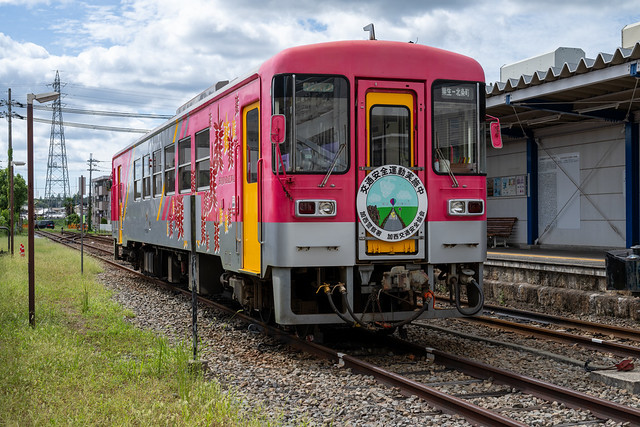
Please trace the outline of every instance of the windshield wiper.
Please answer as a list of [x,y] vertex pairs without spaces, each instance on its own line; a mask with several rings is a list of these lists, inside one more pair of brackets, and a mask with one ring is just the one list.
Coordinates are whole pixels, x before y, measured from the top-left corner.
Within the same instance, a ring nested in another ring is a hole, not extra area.
[[346,146],[346,143],[342,143],[339,148],[339,149],[335,155],[329,168],[323,180],[319,185],[321,188],[325,186],[330,176],[335,168],[340,155]]
[[455,188],[459,187],[459,184],[456,178],[451,169],[451,165],[449,161],[448,165],[443,164],[444,157],[439,147],[436,147],[436,154],[438,158],[440,166],[440,169],[445,168],[446,168],[449,175],[452,181],[452,187]]

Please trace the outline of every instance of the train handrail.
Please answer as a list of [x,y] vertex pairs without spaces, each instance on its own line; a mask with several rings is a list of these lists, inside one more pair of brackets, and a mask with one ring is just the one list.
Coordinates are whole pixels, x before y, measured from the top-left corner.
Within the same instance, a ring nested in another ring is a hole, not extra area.
[[262,178],[263,180],[262,165],[265,159],[261,158],[257,160],[257,186],[258,184],[257,193],[258,191],[257,199],[258,205],[257,207],[258,211],[257,213],[258,231],[257,235],[258,241],[261,245],[263,244],[262,231],[262,195],[263,191]]

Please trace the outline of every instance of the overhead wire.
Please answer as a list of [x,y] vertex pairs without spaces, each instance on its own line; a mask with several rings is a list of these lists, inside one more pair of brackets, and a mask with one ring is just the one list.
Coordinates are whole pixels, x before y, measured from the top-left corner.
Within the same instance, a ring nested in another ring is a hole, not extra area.
[[[118,132],[139,133],[146,133],[150,130],[146,129],[140,129],[119,127],[99,125],[92,125],[88,124],[76,123],[66,121],[62,124],[66,127],[73,127],[89,129],[95,130],[112,131]],[[51,125],[52,121],[49,119],[33,118],[33,122],[44,123]],[[21,116],[15,115],[14,117],[19,119],[24,120],[27,118]]]
[[[62,107],[61,111],[66,113],[86,115],[94,115],[118,117],[136,118],[162,119],[167,120],[173,117],[172,115],[145,113],[134,113],[122,112],[106,111],[82,109],[74,108]],[[52,111],[53,107],[49,105],[34,105],[34,109],[46,111]]]

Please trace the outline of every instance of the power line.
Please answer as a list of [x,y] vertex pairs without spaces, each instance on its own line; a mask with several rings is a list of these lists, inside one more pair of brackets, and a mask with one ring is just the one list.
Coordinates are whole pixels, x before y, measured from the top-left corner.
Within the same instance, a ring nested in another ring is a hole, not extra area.
[[[170,119],[174,116],[165,114],[141,113],[120,112],[95,110],[62,107],[61,110],[66,113],[88,115],[95,115],[119,117],[134,118],[162,119],[166,120]],[[49,105],[33,105],[34,110],[48,111],[52,111],[53,107]],[[12,105],[22,108],[26,108],[26,105],[19,102],[13,101]],[[4,100],[0,100],[0,107],[8,103]]]
[[[106,111],[92,110],[73,108],[69,108],[63,107],[62,111],[66,113],[89,115],[111,116],[115,117],[138,118],[161,119],[167,120],[173,117],[172,115],[155,114],[147,113],[134,113],[120,112]],[[51,111],[53,107],[46,105],[34,105],[34,109],[46,111]]]
[[[79,123],[74,123],[65,121],[64,124],[65,127],[73,127],[105,131],[123,132],[134,133],[146,133],[150,130],[144,129],[127,128],[119,127],[106,126],[100,125],[95,125]],[[51,125],[52,121],[47,119],[33,118],[33,122],[45,123]],[[15,114],[12,116],[25,121],[25,117],[20,116]]]

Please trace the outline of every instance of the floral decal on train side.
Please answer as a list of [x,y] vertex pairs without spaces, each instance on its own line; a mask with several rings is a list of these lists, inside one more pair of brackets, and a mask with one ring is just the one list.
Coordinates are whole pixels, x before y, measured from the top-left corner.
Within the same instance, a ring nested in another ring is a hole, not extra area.
[[[234,171],[236,151],[238,146],[237,126],[239,111],[239,96],[236,94],[234,106],[234,116],[230,122],[227,115],[224,120],[214,121],[212,113],[209,118],[211,131],[210,135],[212,150],[210,157],[209,174],[209,190],[202,194],[201,215],[201,234],[200,245],[205,245],[207,252],[211,251],[209,234],[205,227],[208,219],[213,221],[214,230],[213,235],[213,253],[220,253],[220,229],[223,224],[226,235],[233,224],[230,219],[234,212],[228,207],[223,209],[224,203],[220,203],[220,186],[233,181],[234,175],[222,176],[224,171]],[[229,202],[228,206],[233,205]]]
[[171,200],[171,205],[167,223],[167,234],[169,238],[173,238],[174,230],[175,229],[177,236],[175,237],[179,240],[184,238],[184,203],[183,196],[174,196]]

